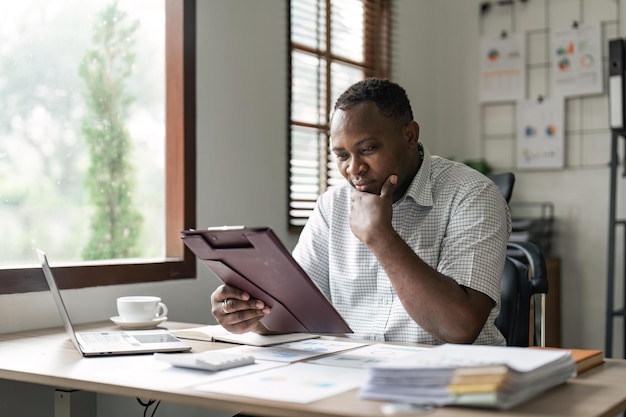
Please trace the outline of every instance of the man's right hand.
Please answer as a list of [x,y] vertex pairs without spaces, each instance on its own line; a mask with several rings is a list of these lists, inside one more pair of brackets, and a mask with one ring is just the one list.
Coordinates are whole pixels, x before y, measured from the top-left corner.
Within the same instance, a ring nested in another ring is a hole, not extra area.
[[270,313],[270,308],[265,305],[263,301],[256,299],[251,299],[249,294],[237,288],[226,285],[221,285],[212,293],[211,297],[212,313],[219,324],[232,333],[240,334],[251,331],[261,334],[267,333],[267,329],[259,322],[262,318]]
[[354,235],[369,247],[376,240],[380,241],[383,236],[391,234],[395,235],[396,233],[392,225],[392,215],[393,211],[392,207],[394,200],[393,194],[398,180],[397,175],[393,174],[387,178],[382,187],[380,195],[378,195],[366,192],[354,191],[351,196],[350,219],[350,227]]

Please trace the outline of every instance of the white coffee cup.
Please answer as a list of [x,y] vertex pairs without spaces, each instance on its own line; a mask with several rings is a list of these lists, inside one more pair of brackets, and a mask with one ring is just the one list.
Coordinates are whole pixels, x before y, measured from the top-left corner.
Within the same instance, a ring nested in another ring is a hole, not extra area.
[[167,306],[162,302],[160,297],[152,296],[125,296],[117,298],[117,308],[120,318],[125,322],[143,322],[150,321],[162,318],[166,316],[168,312]]

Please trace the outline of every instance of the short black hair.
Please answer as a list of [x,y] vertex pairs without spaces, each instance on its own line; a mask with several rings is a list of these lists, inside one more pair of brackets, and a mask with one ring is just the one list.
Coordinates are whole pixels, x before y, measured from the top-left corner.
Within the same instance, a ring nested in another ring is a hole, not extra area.
[[371,77],[358,82],[349,87],[337,100],[333,109],[347,110],[355,106],[364,102],[371,101],[375,103],[382,114],[387,117],[403,122],[403,124],[407,124],[413,120],[413,115],[411,105],[405,90],[399,85],[386,79]]

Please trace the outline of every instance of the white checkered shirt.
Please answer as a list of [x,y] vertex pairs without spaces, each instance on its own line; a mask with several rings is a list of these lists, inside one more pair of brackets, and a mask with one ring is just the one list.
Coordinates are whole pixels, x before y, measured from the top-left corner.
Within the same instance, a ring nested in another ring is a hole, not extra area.
[[[423,162],[405,195],[393,205],[393,227],[423,261],[460,284],[488,295],[496,304],[475,343],[482,344],[505,345],[505,340],[493,323],[500,311],[500,284],[511,226],[508,206],[497,186],[473,169],[460,163],[433,156],[424,148]],[[293,252],[294,256],[348,323],[354,332],[351,336],[356,338],[429,344],[441,343],[412,320],[398,298],[385,272],[371,251],[352,234],[349,224],[350,198],[353,189],[347,182],[331,188],[318,199],[315,209],[303,230]]]

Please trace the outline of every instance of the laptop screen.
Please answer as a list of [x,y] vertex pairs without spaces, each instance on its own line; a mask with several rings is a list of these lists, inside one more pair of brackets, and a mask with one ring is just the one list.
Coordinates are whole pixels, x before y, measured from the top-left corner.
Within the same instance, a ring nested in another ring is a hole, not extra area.
[[45,253],[39,249],[36,250],[47,282],[62,319],[65,328],[67,333],[77,350],[81,351],[80,345],[77,339],[68,313],[60,294],[60,292],[56,283]]

